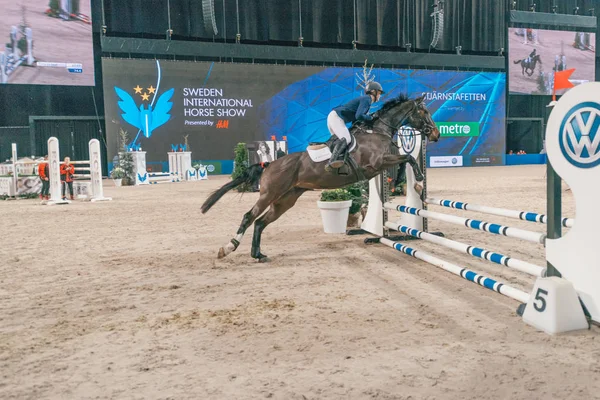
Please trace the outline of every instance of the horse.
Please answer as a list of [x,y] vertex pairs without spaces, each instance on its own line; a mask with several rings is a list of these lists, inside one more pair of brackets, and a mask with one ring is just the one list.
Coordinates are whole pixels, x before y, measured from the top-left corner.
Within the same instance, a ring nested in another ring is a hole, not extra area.
[[[532,57],[529,61],[526,59],[521,59],[514,61],[514,64],[519,64],[520,62],[522,69],[522,73],[523,75],[528,74],[528,76],[532,76],[535,71],[536,66],[538,61],[542,65],[542,61],[540,55],[536,55]],[[527,70],[531,70],[531,73],[527,72]]]
[[[391,154],[390,150],[394,136],[402,125],[410,125],[421,135],[425,134],[429,141],[438,142],[440,133],[424,103],[424,96],[411,100],[403,94],[386,102],[381,109],[373,114],[373,120],[367,123],[361,121],[355,124],[350,130],[356,141],[356,148],[347,156],[352,158],[356,167],[353,174],[341,175],[335,171],[327,172],[326,167],[327,162],[313,162],[307,152],[292,153],[269,163],[255,164],[249,167],[245,173],[213,192],[202,205],[201,210],[203,215],[227,192],[243,184],[253,186],[260,180],[260,196],[254,206],[244,215],[236,236],[218,251],[218,259],[223,258],[237,249],[247,229],[254,223],[254,233],[250,256],[260,262],[265,262],[270,259],[260,251],[262,233],[266,226],[272,223],[293,207],[300,196],[307,191],[318,189],[337,189],[367,179],[371,179],[389,168],[408,163],[413,167],[417,181],[423,182],[423,174],[416,160],[410,155]],[[269,211],[263,213],[270,206]]]

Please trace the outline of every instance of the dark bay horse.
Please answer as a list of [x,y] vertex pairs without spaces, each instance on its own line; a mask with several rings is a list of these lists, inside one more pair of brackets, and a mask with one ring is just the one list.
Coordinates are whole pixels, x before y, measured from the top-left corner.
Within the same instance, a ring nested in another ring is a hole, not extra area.
[[[522,59],[514,61],[514,64],[519,64],[520,62],[522,69],[522,73],[524,76],[526,72],[528,76],[532,76],[535,71],[536,66],[538,62],[542,64],[541,60],[540,55],[535,55],[529,61],[526,59]],[[528,71],[529,69],[531,72],[530,74]]]
[[[256,164],[249,167],[246,173],[213,192],[204,203],[201,208],[202,213],[206,213],[224,194],[242,184],[252,185],[260,180],[260,197],[251,210],[245,214],[235,237],[226,245],[219,250],[218,258],[222,258],[237,249],[247,228],[255,221],[254,234],[252,243],[251,256],[259,261],[267,261],[267,257],[260,251],[261,235],[266,226],[275,221],[288,210],[294,206],[298,198],[308,190],[341,188],[359,181],[358,174],[339,175],[325,171],[326,162],[314,163],[306,151],[287,155],[267,165]],[[409,125],[426,136],[431,141],[437,141],[440,134],[421,96],[413,101],[404,96],[400,96],[385,103],[382,108],[373,115],[374,119],[369,125],[361,122],[354,125],[350,130],[357,142],[356,150],[350,155],[359,167],[364,179],[371,179],[389,168],[408,162],[413,168],[418,181],[423,181],[423,175],[415,159],[409,155],[392,155],[390,149],[394,136],[401,126]],[[269,210],[261,216],[269,206]]]

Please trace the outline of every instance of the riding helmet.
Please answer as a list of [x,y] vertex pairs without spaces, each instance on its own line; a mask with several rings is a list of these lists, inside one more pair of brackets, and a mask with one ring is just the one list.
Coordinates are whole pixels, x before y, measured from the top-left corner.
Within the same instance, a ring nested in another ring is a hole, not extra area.
[[373,82],[368,83],[366,88],[365,91],[366,93],[370,93],[372,91],[377,90],[381,92],[383,94],[385,93],[381,85],[377,82],[373,81]]

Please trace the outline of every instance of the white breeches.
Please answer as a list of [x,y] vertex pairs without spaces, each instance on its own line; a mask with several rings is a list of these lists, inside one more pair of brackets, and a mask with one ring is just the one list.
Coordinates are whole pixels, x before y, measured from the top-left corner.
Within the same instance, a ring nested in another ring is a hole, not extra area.
[[332,135],[334,135],[341,139],[342,138],[346,140],[347,144],[351,144],[351,136],[349,131],[344,121],[339,116],[335,111],[331,111],[327,118],[327,123],[328,129]]

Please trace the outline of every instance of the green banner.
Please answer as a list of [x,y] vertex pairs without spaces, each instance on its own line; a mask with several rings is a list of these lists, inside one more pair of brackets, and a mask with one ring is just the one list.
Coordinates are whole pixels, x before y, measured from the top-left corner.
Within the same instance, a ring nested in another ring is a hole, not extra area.
[[438,128],[442,137],[476,137],[480,135],[479,122],[435,122]]

